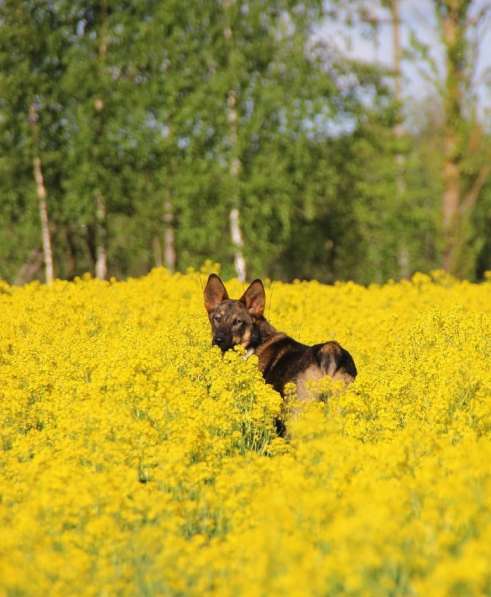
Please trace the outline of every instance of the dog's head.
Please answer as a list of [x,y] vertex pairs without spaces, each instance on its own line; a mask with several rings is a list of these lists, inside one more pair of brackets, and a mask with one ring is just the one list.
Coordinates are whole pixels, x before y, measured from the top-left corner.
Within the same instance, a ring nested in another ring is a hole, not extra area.
[[254,345],[257,340],[258,331],[256,325],[263,316],[265,304],[265,291],[261,280],[257,279],[252,282],[239,300],[230,299],[222,280],[215,274],[210,274],[204,292],[204,301],[212,329],[212,344],[219,346],[223,353],[237,344],[247,349]]

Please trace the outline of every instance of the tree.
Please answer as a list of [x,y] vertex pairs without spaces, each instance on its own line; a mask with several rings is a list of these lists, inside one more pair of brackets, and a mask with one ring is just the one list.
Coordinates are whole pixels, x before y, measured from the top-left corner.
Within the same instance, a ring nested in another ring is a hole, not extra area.
[[482,195],[483,188],[491,173],[491,146],[477,115],[473,79],[483,32],[491,7],[485,4],[480,9],[474,0],[432,0],[444,58],[444,74],[438,78],[438,66],[425,45],[414,36],[414,46],[430,66],[440,95],[443,119],[442,124],[442,204],[441,208],[442,262],[444,269],[454,274],[464,276],[473,274],[477,252],[474,242],[475,230],[473,223],[474,212]]
[[[38,204],[33,174],[48,197],[53,256],[58,276],[71,278],[90,269],[99,277],[143,274],[156,263],[181,270],[210,258],[223,263],[224,275],[269,274],[283,277],[354,278],[364,282],[400,274],[397,256],[402,240],[411,254],[411,263],[420,264],[415,246],[422,233],[414,191],[425,174],[424,165],[407,152],[411,172],[405,193],[397,192],[398,160],[410,135],[398,138],[399,108],[387,83],[388,70],[346,58],[315,33],[322,18],[337,19],[355,10],[341,2],[238,0],[120,2],[67,0],[18,2],[9,0],[1,4],[0,77],[4,92],[0,98],[1,158],[2,215],[17,228],[15,235],[8,226],[0,242],[2,275],[23,279],[36,274],[40,253]],[[33,132],[37,136],[40,162],[33,162]],[[28,114],[33,106],[38,118],[29,125]]]
[[[53,251],[52,247],[53,219],[49,214],[48,198],[54,207],[58,192],[56,160],[63,142],[63,128],[58,119],[62,104],[57,85],[63,73],[61,54],[63,32],[56,13],[50,4],[37,5],[10,0],[0,3],[0,20],[2,31],[0,38],[0,83],[2,90],[2,98],[0,102],[0,119],[3,169],[7,171],[7,177],[3,179],[7,199],[3,207],[7,217],[21,221],[33,213],[31,208],[34,195],[38,206],[38,224],[45,267],[45,279],[49,284],[54,278]],[[33,252],[32,243],[38,244],[30,235],[22,257],[22,244],[17,237],[16,252],[24,259]],[[31,168],[25,166],[30,162]]]
[[43,173],[42,160],[40,155],[39,138],[38,110],[36,104],[36,100],[33,100],[29,110],[29,121],[32,132],[33,164],[33,172],[37,195],[39,208],[44,263],[45,265],[45,279],[47,284],[51,284],[54,279],[53,257],[51,243],[51,236],[48,213],[47,194]]
[[463,262],[466,244],[469,239],[469,218],[475,206],[485,182],[491,173],[491,151],[486,151],[488,157],[477,169],[474,163],[471,167],[473,171],[466,181],[464,172],[465,162],[471,160],[476,152],[469,144],[469,125],[474,125],[466,112],[465,102],[470,100],[469,94],[470,76],[469,62],[473,60],[469,43],[470,28],[475,28],[485,15],[484,11],[472,20],[471,9],[473,4],[472,0],[437,0],[435,4],[445,55],[446,70],[443,95],[444,120],[443,211],[443,231],[444,235],[443,266],[447,271],[457,274],[468,273],[468,266]]

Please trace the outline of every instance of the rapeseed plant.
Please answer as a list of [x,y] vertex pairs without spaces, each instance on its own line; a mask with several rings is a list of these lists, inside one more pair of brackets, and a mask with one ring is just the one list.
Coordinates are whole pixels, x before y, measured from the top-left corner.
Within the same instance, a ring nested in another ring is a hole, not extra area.
[[[347,388],[326,380],[321,383],[323,400],[299,407],[291,390],[286,405],[263,381],[253,357],[244,360],[238,351],[222,355],[210,345],[209,328],[202,302],[203,273],[175,274],[158,268],[145,278],[123,282],[84,279],[18,288],[0,283],[0,592],[9,595],[130,594],[207,595],[491,595],[491,280],[479,285],[454,280],[441,273],[415,275],[412,280],[365,288],[346,282],[327,287],[316,282],[268,283],[272,302],[267,316],[276,327],[309,344],[336,338],[352,352],[360,372],[356,382]],[[289,440],[276,437],[274,419],[289,412]],[[236,280],[227,285],[235,297],[244,289]]]

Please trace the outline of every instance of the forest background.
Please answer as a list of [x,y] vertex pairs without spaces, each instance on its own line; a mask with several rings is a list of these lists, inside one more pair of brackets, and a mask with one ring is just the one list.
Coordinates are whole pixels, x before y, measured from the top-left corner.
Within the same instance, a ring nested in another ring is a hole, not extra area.
[[199,266],[207,259],[222,263],[222,273],[243,279],[263,275],[281,279],[312,278],[327,282],[345,278],[365,283],[408,277],[414,272],[442,268],[457,276],[479,281],[491,267],[491,163],[490,38],[491,3],[480,0],[354,0],[350,2],[277,0],[0,0],[0,277],[18,284],[34,279],[73,278],[88,271],[99,278],[138,276],[161,264],[174,271]]

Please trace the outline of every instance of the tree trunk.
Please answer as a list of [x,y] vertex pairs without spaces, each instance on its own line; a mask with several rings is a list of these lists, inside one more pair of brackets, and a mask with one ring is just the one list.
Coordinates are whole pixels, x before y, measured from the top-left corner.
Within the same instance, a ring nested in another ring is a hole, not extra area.
[[[400,108],[402,100],[402,81],[401,64],[402,58],[401,35],[400,6],[398,0],[391,0],[390,7],[391,15],[392,33],[393,66],[394,74],[394,96],[398,106],[398,118],[397,123],[394,128],[394,135],[397,142],[401,139],[404,133]],[[404,176],[404,156],[398,152],[395,157],[396,165],[396,183],[397,201],[398,205],[402,205],[402,200],[406,191],[406,186]],[[410,274],[410,258],[407,246],[402,237],[399,241],[398,252],[398,260],[400,276],[406,279]]]
[[96,192],[95,201],[96,199],[96,255],[95,274],[98,279],[105,280],[107,277],[107,252],[106,248],[107,240],[107,235],[106,206],[104,198],[100,192]]
[[78,251],[74,233],[72,228],[70,224],[67,224],[64,229],[65,235],[66,240],[68,248],[68,260],[67,275],[68,279],[73,279],[77,275],[78,269]]
[[14,279],[14,285],[21,285],[31,281],[37,273],[42,266],[44,261],[43,254],[43,250],[37,248],[32,251],[27,260],[21,267],[18,271]]
[[[95,274],[98,279],[106,279],[108,271],[107,256],[107,213],[106,200],[101,190],[99,188],[95,193],[95,225],[96,253]],[[107,54],[107,0],[101,0],[101,21],[99,35],[98,60],[99,76],[102,77],[105,62]],[[102,97],[96,97],[94,101],[94,106],[98,120],[97,133],[98,139],[95,141],[100,144],[102,135],[105,103]]]
[[[230,150],[230,164],[229,168],[231,195],[230,199],[231,207],[229,214],[231,240],[234,253],[234,263],[236,274],[239,280],[244,282],[246,278],[246,264],[243,252],[244,245],[240,219],[240,194],[239,185],[241,169],[240,153],[238,143],[238,111],[237,107],[238,101],[237,93],[234,88],[230,88],[227,97],[227,120],[229,129],[228,131]],[[223,5],[225,10],[226,24],[224,31],[224,36],[229,46],[229,53],[232,51],[233,35],[228,12],[234,0],[223,0]]]
[[52,250],[50,233],[47,200],[47,194],[42,171],[42,165],[39,156],[34,156],[33,163],[34,176],[36,183],[41,225],[43,250],[45,266],[45,278],[47,284],[51,284],[54,278],[54,274]]
[[174,225],[174,215],[172,202],[169,196],[164,200],[164,211],[163,215],[164,229],[164,265],[169,271],[174,272],[176,264],[175,236]]
[[32,103],[30,107],[29,120],[31,128],[32,134],[34,153],[33,160],[33,175],[36,186],[41,227],[41,232],[45,270],[45,279],[47,284],[52,284],[54,277],[53,257],[50,232],[47,199],[47,193],[44,179],[41,159],[39,155],[39,142],[38,115],[35,103]]
[[443,228],[443,266],[445,270],[453,274],[457,273],[459,263],[459,254],[462,243],[462,232],[460,207],[461,201],[462,184],[460,134],[463,123],[463,87],[465,75],[466,23],[466,0],[444,0],[439,3],[440,9],[440,21],[445,51],[446,75],[444,89],[444,148],[442,214]]
[[457,251],[460,233],[460,215],[459,211],[460,197],[460,187],[461,177],[460,166],[458,162],[455,158],[455,150],[456,142],[451,130],[445,132],[444,146],[443,189],[443,232],[444,236],[443,259],[443,268],[450,273],[456,273],[457,265]]
[[155,266],[156,267],[162,267],[163,265],[162,252],[162,248],[160,240],[158,236],[154,236],[152,242],[152,247]]
[[243,242],[240,224],[240,216],[238,208],[233,207],[231,210],[229,215],[230,221],[230,230],[232,242],[235,248],[234,263],[237,276],[240,281],[244,282],[246,278],[246,264],[242,252]]

